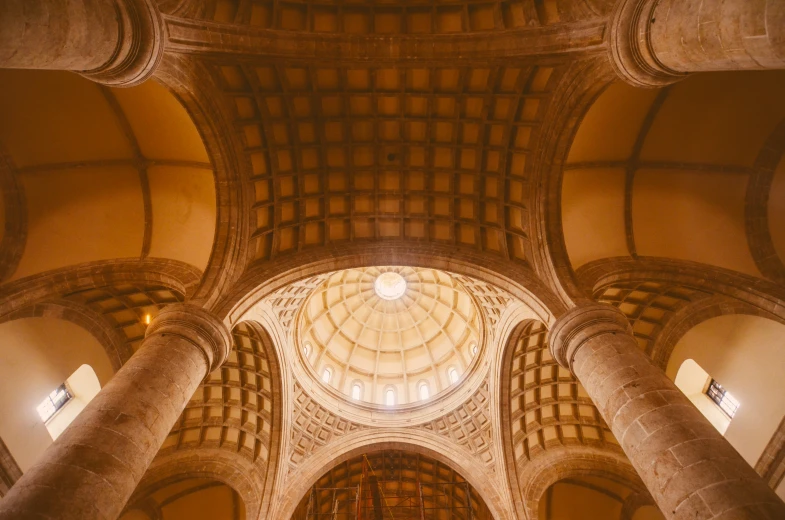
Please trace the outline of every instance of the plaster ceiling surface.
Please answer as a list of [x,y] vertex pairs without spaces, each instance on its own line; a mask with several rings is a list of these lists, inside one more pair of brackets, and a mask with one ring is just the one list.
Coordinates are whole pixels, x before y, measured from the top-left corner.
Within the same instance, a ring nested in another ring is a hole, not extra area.
[[[439,270],[405,267],[373,267],[339,271],[332,274],[309,296],[301,311],[297,332],[299,346],[308,363],[322,381],[356,400],[388,405],[386,394],[389,388],[393,390],[396,406],[429,399],[459,380],[472,363],[482,336],[480,311],[471,296],[455,277]],[[422,385],[428,385],[427,397],[421,389]],[[359,386],[359,396],[352,393],[355,386]]]

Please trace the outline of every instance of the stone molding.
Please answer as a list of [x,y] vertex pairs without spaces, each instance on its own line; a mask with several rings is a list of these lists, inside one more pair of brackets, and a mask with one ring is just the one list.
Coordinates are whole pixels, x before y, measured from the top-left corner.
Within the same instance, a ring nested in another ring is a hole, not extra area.
[[222,321],[204,309],[189,304],[179,303],[164,307],[152,321],[147,329],[145,341],[156,335],[166,336],[170,334],[180,336],[201,350],[207,362],[209,372],[221,366],[227,358],[232,345],[231,336],[228,330]]
[[784,119],[769,136],[755,161],[754,167],[748,182],[745,204],[745,222],[747,239],[750,251],[758,268],[763,275],[779,284],[785,284],[785,265],[779,256],[772,239],[768,211],[771,188],[777,167],[785,155],[785,121]]
[[207,449],[201,448],[184,452],[175,452],[156,458],[147,471],[128,502],[125,511],[136,508],[148,497],[157,491],[180,480],[187,478],[202,478],[213,479],[230,487],[239,494],[246,508],[246,518],[256,519],[263,499],[264,475],[260,473],[258,466],[243,458],[219,449]]
[[553,99],[543,117],[540,135],[527,166],[527,173],[531,185],[538,188],[532,189],[530,205],[530,219],[533,224],[532,263],[536,272],[558,296],[565,305],[586,297],[576,283],[563,236],[561,200],[562,192],[563,170],[574,138],[584,117],[596,99],[617,78],[607,59],[580,60],[572,64],[553,93]]
[[599,449],[595,447],[571,447],[549,451],[528,465],[520,480],[520,487],[525,507],[520,517],[532,520],[538,518],[540,500],[551,485],[563,479],[585,476],[601,477],[621,483],[642,494],[647,494],[646,489],[635,470],[623,454]]
[[618,76],[626,82],[636,87],[645,88],[658,88],[677,82],[689,75],[668,68],[657,59],[650,40],[651,34],[650,26],[654,21],[654,12],[660,0],[621,0],[616,5],[611,17],[609,36],[610,61]]
[[259,301],[292,282],[316,275],[343,269],[387,265],[421,266],[469,276],[503,289],[513,297],[522,301],[546,322],[550,316],[563,312],[565,308],[555,294],[541,280],[534,271],[524,265],[477,252],[438,244],[381,242],[371,243],[366,242],[316,248],[251,266],[228,292],[212,307],[220,317],[226,317],[233,323],[238,322]]
[[22,257],[26,243],[28,227],[27,216],[27,203],[23,186],[16,174],[16,168],[10,155],[0,146],[0,196],[3,200],[4,207],[4,226],[2,237],[0,241],[0,281],[4,281],[10,278],[16,270]]
[[179,261],[160,259],[121,258],[119,259],[90,262],[44,272],[7,283],[0,287],[0,316],[5,316],[30,305],[80,291],[115,285],[145,283],[161,285],[176,291],[189,299],[199,282],[202,273],[197,268]]
[[762,478],[768,483],[771,488],[776,490],[785,477],[785,418],[784,416],[777,429],[755,465],[755,469]]
[[155,2],[151,0],[117,0],[115,4],[119,21],[119,39],[117,48],[111,60],[96,70],[80,71],[81,75],[93,81],[112,87],[130,87],[140,84],[152,76],[163,56],[166,36],[164,21]]
[[575,307],[557,319],[550,331],[549,341],[552,354],[559,364],[571,370],[576,352],[588,341],[597,336],[605,334],[628,334],[632,338],[632,329],[626,316],[618,308],[608,305],[595,303]]
[[715,317],[730,315],[744,315],[761,317],[785,324],[785,319],[760,310],[744,302],[720,295],[716,295],[688,304],[667,318],[659,334],[656,337],[647,353],[651,358],[653,363],[665,371],[671,355],[676,346],[683,336],[696,326]]
[[192,296],[206,308],[229,291],[233,284],[242,274],[251,259],[249,244],[250,226],[254,215],[251,206],[253,183],[248,181],[251,175],[251,166],[246,160],[246,155],[238,152],[242,147],[239,132],[227,118],[233,109],[225,103],[208,68],[201,61],[185,56],[166,52],[155,74],[155,79],[168,87],[185,108],[199,132],[209,156],[214,171],[217,207],[216,226],[210,258],[198,286],[194,290]]
[[0,498],[2,498],[22,475],[22,472],[12,455],[5,444],[0,437]]
[[644,281],[665,282],[675,285],[681,285],[704,291],[727,296],[743,302],[759,310],[785,319],[785,291],[782,286],[763,279],[711,265],[684,260],[679,260],[657,257],[641,257],[634,259],[623,257],[612,257],[591,262],[580,267],[575,273],[575,278],[578,284],[586,294],[595,294],[598,288],[622,281]]
[[213,56],[217,54],[252,57],[269,56],[300,59],[304,57],[332,61],[361,59],[383,61],[410,62],[439,59],[461,61],[494,58],[516,59],[548,55],[556,57],[575,55],[598,54],[604,51],[604,39],[607,28],[605,20],[598,18],[548,26],[541,26],[487,33],[404,35],[391,35],[327,34],[273,30],[254,26],[183,18],[164,15],[168,35],[167,52]]

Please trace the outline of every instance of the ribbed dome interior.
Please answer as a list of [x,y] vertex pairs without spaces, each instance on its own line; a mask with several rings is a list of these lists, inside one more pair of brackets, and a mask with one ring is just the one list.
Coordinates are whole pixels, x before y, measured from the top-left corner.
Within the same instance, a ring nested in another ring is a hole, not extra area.
[[[340,271],[332,274],[308,299],[300,317],[300,345],[306,358],[322,381],[356,399],[377,404],[389,404],[388,389],[393,391],[395,405],[414,402],[433,396],[461,377],[472,361],[480,335],[480,317],[473,300],[456,279],[443,271],[405,267],[374,267]],[[407,283],[401,297],[391,299],[381,298],[376,289],[399,289],[400,285],[386,285],[382,282],[394,283],[399,275]],[[427,384],[427,392],[420,388]]]

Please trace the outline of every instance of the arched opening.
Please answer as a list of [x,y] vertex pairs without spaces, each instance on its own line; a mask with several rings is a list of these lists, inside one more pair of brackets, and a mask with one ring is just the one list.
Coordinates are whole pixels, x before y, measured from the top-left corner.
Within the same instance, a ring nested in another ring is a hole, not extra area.
[[642,494],[630,488],[623,483],[599,476],[581,475],[560,480],[548,487],[539,503],[538,520],[604,520],[615,519],[638,520],[664,520],[665,517],[653,503],[648,494]]
[[425,380],[419,383],[418,388],[419,397],[421,401],[426,400],[430,398],[430,389],[428,384]]
[[162,485],[148,489],[146,494],[127,507],[120,520],[246,520],[246,507],[240,495],[230,486],[222,482],[206,478],[186,478],[173,482],[168,482]]
[[50,393],[36,408],[39,415],[43,421],[52,439],[56,440],[59,436],[95,396],[102,388],[93,368],[89,365],[84,364],[68,377],[64,383]]
[[450,366],[447,371],[449,380],[451,384],[454,384],[458,382],[459,376],[457,369],[453,366]]
[[[46,449],[93,397],[112,377],[113,370],[104,348],[89,332],[71,322],[50,318],[24,318],[0,324],[0,335],[3,339],[0,349],[0,415],[4,418],[0,423],[0,437],[22,471],[29,469]],[[70,389],[73,398],[45,421],[37,409],[48,396],[64,384]]]
[[720,433],[724,435],[739,405],[738,401],[727,390],[721,395],[716,391],[716,387],[719,383],[695,361],[687,358],[681,365],[674,381],[676,385],[714,426]]
[[322,381],[327,384],[331,383],[332,375],[332,370],[330,367],[326,367],[322,372]]
[[397,399],[396,392],[394,387],[389,387],[385,389],[384,400],[385,405],[389,407],[395,406],[397,403]]
[[363,395],[363,391],[362,384],[359,382],[354,382],[352,386],[352,398],[356,400],[361,400]]
[[489,509],[477,492],[459,473],[447,465],[424,455],[400,450],[384,450],[357,455],[327,470],[302,498],[291,520],[316,520],[322,518],[358,518],[358,511],[361,518],[417,518],[463,520],[491,520]]
[[[782,376],[782,368],[785,364],[785,325],[765,318],[747,315],[725,315],[706,320],[690,329],[677,343],[668,362],[667,373],[693,402],[694,393],[706,394],[707,381],[715,380],[741,404],[732,419],[727,417],[724,435],[731,445],[754,467],[776,432],[785,413],[785,380]],[[723,410],[701,394],[697,406],[713,423],[712,416],[722,418]]]

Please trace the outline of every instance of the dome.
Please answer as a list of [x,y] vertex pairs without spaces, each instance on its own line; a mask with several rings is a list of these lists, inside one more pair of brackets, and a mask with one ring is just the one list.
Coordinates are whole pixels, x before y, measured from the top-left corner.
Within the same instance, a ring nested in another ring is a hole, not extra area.
[[298,341],[301,352],[319,380],[343,393],[352,400],[386,406],[396,406],[428,400],[460,380],[473,361],[480,338],[480,314],[472,298],[454,277],[440,270],[403,267],[374,267],[339,271],[331,274],[308,298],[299,316]]

